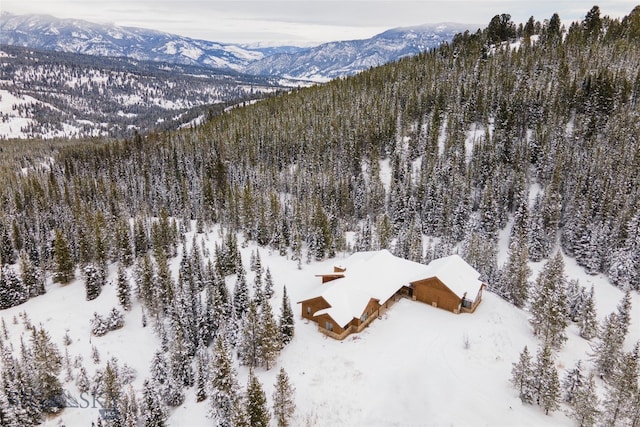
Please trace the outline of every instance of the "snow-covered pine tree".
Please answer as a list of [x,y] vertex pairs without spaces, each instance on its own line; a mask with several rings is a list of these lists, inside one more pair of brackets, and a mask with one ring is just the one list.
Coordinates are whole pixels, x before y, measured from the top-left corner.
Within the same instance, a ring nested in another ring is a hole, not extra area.
[[265,274],[265,278],[264,295],[266,299],[270,299],[274,294],[274,285],[272,276],[269,267],[267,267],[266,270]]
[[530,284],[528,279],[531,273],[531,270],[528,265],[528,249],[525,241],[516,236],[511,242],[509,249],[507,262],[499,274],[499,292],[509,301],[517,307],[523,308],[528,298]]
[[84,273],[86,293],[86,298],[88,301],[96,299],[100,295],[102,288],[105,284],[105,276],[103,271],[99,268],[92,264],[89,264],[84,267],[83,273]]
[[219,334],[216,339],[214,344],[213,357],[211,361],[210,376],[210,389],[208,393],[211,398],[211,414],[214,419],[217,426],[222,427],[235,427],[234,420],[234,416],[237,412],[237,405],[239,398],[239,386],[237,380],[237,375],[233,365],[231,356],[223,335]]
[[527,347],[526,345],[520,354],[518,363],[513,363],[511,382],[518,390],[520,399],[524,403],[533,403],[534,393],[533,385],[534,383],[532,361]]
[[90,383],[86,370],[84,366],[81,366],[75,382],[78,389],[81,393],[85,393],[89,391],[90,387]]
[[131,310],[131,291],[129,283],[128,275],[123,265],[124,264],[118,264],[117,281],[116,285],[117,287],[117,293],[120,304],[124,310]]
[[295,396],[294,398],[295,389],[291,383],[285,370],[281,367],[274,386],[273,399],[273,414],[278,427],[289,427],[293,415],[295,411]]
[[53,246],[54,264],[55,264],[53,281],[65,284],[69,283],[74,277],[74,272],[75,266],[71,254],[67,240],[60,230],[56,230]]
[[29,297],[29,290],[11,267],[7,264],[1,267],[0,274],[0,310],[12,307],[24,303]]
[[164,427],[167,417],[166,412],[162,404],[158,393],[159,389],[158,385],[148,379],[143,382],[143,389],[142,398],[140,406],[140,418],[144,427]]
[[567,338],[565,332],[568,323],[566,294],[565,289],[564,263],[561,254],[558,253],[545,264],[542,271],[538,277],[536,283],[535,291],[532,299],[531,306],[532,318],[529,320],[533,327],[533,334],[540,337],[545,345],[549,345],[555,348],[560,348]]
[[150,372],[151,378],[153,382],[156,386],[163,386],[169,374],[169,369],[163,352],[159,350],[155,352],[153,357],[151,361]]
[[32,345],[31,349],[32,357],[29,368],[34,375],[37,392],[42,410],[49,413],[56,413],[62,410],[63,402],[61,399],[63,391],[58,375],[62,367],[62,358],[58,349],[52,341],[48,332],[41,327],[33,329],[31,339]]
[[638,382],[640,371],[640,341],[631,352],[623,353],[606,388],[606,394],[603,401],[602,420],[603,425],[608,426],[627,425],[634,426],[631,423],[631,417],[635,416],[637,423],[637,408],[631,406],[638,402],[637,395],[640,385]]
[[251,427],[269,427],[270,415],[267,405],[266,395],[260,382],[252,370],[250,370],[247,388],[247,413]]
[[260,317],[258,313],[256,302],[251,301],[246,315],[242,320],[242,326],[240,340],[238,348],[238,357],[241,364],[253,368],[263,364],[262,355],[263,337]]
[[546,414],[559,408],[559,404],[561,397],[561,387],[552,351],[550,345],[546,345],[538,351],[537,357],[533,369],[535,400],[542,407]]
[[271,368],[273,363],[276,359],[282,347],[282,339],[278,325],[275,320],[269,301],[264,301],[260,315],[260,358],[262,363],[268,371]]
[[599,338],[592,346],[592,351],[594,366],[600,377],[607,381],[610,379],[616,370],[622,356],[625,337],[623,323],[619,319],[619,313],[613,313],[609,314],[604,320],[600,332]]
[[196,353],[196,371],[195,386],[196,402],[201,402],[207,398],[207,385],[209,382],[209,367],[210,361],[208,355],[207,347],[202,342]]
[[28,256],[23,252],[20,257],[21,277],[24,284],[28,289],[30,298],[45,294],[45,281],[40,268],[36,267]]
[[239,319],[246,313],[249,307],[249,292],[246,280],[245,270],[242,267],[238,272],[238,273],[233,292],[233,305],[235,313],[236,318]]
[[570,414],[577,422],[579,427],[591,427],[595,426],[599,415],[598,407],[599,403],[596,386],[593,374],[591,372],[579,389],[576,389],[570,407],[571,407]]
[[279,317],[278,324],[280,331],[282,343],[283,345],[287,345],[293,339],[294,333],[294,317],[289,298],[287,294],[286,285],[283,289],[283,294],[281,307],[281,311]]
[[578,323],[580,332],[580,336],[587,340],[590,340],[597,336],[598,332],[598,323],[594,297],[594,288],[592,285],[590,292],[587,294],[578,318]]
[[563,400],[571,405],[573,405],[577,391],[583,387],[585,383],[585,379],[582,370],[581,362],[579,359],[573,369],[568,369],[562,382]]

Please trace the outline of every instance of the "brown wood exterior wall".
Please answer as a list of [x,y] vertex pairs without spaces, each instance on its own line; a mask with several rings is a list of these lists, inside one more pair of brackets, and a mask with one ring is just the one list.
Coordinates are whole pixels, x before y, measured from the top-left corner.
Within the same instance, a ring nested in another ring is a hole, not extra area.
[[460,309],[461,299],[447,287],[437,278],[431,278],[420,280],[412,283],[414,289],[413,294],[414,299],[455,313],[458,313]]
[[301,301],[301,313],[302,317],[311,320],[316,321],[314,315],[317,311],[331,307],[322,297],[317,297],[307,300]]

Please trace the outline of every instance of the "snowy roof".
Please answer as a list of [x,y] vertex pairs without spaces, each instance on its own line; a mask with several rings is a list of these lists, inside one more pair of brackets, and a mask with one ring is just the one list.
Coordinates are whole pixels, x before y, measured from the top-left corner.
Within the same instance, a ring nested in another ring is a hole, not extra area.
[[479,273],[458,255],[454,255],[437,259],[426,265],[394,256],[388,250],[356,252],[344,261],[341,267],[346,269],[343,277],[318,286],[307,299],[321,297],[331,306],[312,315],[327,314],[340,325],[344,326],[354,318],[360,317],[371,299],[378,300],[381,305],[394,295],[401,287],[420,280],[436,277],[461,299],[466,292],[469,299],[473,299],[482,284]]
[[461,299],[467,292],[467,298],[473,300],[482,283],[479,279],[480,273],[478,272],[458,255],[452,255],[431,261],[427,267],[427,274],[423,278],[427,278],[436,277]]
[[371,299],[377,300],[382,304],[390,298],[403,286],[425,277],[428,266],[394,256],[388,250],[356,252],[345,260],[342,266],[346,269],[344,278],[338,279],[319,286],[315,290],[309,298],[322,297],[332,307],[318,311],[313,315],[328,314],[340,325],[344,326],[354,318],[359,318]]

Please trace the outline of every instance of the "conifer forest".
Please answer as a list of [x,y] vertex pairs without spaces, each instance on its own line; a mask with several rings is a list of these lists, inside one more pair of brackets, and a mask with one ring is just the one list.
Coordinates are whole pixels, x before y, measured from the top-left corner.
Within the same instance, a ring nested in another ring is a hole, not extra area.
[[[531,332],[540,344],[539,349],[525,347],[513,366],[511,386],[524,404],[538,405],[545,414],[565,407],[578,426],[640,426],[640,356],[637,343],[630,353],[624,345],[630,324],[631,296],[640,289],[640,5],[622,19],[608,18],[594,5],[580,22],[564,22],[557,14],[514,24],[508,14],[497,15],[482,31],[461,33],[440,47],[347,77],[275,95],[207,119],[203,124],[179,130],[143,132],[126,139],[0,141],[0,311],[44,294],[48,286],[82,280],[87,301],[99,297],[110,268],[115,269],[119,305],[87,319],[96,338],[124,326],[123,316],[134,303],[143,305],[144,321],[162,343],[155,354],[141,393],[130,388],[131,369],[112,358],[92,379],[79,360],[74,361],[50,338],[46,325],[30,325],[32,333],[20,346],[10,346],[5,325],[0,333],[2,380],[0,387],[0,425],[12,426],[37,425],[61,410],[62,385],[69,380],[81,390],[98,392],[117,407],[114,417],[96,420],[100,426],[162,426],[172,408],[182,405],[188,388],[207,406],[214,426],[288,426],[295,409],[295,389],[283,367],[269,399],[254,371],[272,369],[280,353],[294,337],[296,301],[289,301],[286,287],[272,308],[273,278],[260,257],[272,252],[301,265],[331,258],[343,252],[389,249],[397,256],[423,263],[457,252],[480,273],[490,292],[531,313]],[[588,274],[604,276],[626,296],[600,324],[593,310],[594,292],[565,278],[562,253],[573,258]],[[565,344],[568,324],[578,324],[581,337],[592,342],[594,373],[577,366],[557,371],[553,354]],[[212,252],[185,236],[187,232],[206,233],[215,230],[220,239]],[[499,231],[509,227],[508,260],[500,266],[496,257]],[[245,241],[261,248],[250,256],[251,271],[246,271],[239,250]],[[251,368],[248,384],[238,384],[237,365]],[[534,281],[528,263],[544,261],[544,267]],[[169,271],[172,260],[180,264],[178,275]]]

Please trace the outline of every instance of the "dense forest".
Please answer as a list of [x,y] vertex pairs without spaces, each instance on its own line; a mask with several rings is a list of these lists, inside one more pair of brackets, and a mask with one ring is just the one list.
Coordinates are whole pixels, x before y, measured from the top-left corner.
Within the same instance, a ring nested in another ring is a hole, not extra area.
[[[339,251],[390,248],[396,255],[424,263],[457,250],[483,275],[491,290],[520,307],[527,303],[532,286],[522,274],[528,261],[549,260],[549,276],[558,248],[574,258],[591,274],[604,273],[617,288],[640,291],[640,52],[640,6],[623,19],[610,19],[593,7],[582,22],[562,23],[558,15],[516,26],[507,14],[496,16],[483,31],[461,33],[440,48],[325,84],[293,91],[224,114],[194,128],[168,132],[139,134],[128,140],[80,143],[57,148],[54,156],[46,161],[32,154],[7,158],[0,173],[0,256],[4,267],[0,309],[12,306],[42,293],[45,274],[64,284],[82,270],[90,299],[90,282],[99,288],[106,266],[114,261],[137,270],[138,295],[152,316],[173,318],[168,334],[184,334],[184,347],[171,351],[197,359],[200,340],[217,347],[216,355],[224,359],[228,345],[244,345],[194,334],[197,325],[179,323],[185,310],[197,317],[194,290],[210,289],[209,300],[227,299],[238,317],[273,316],[267,305],[246,301],[244,289],[234,296],[221,295],[220,278],[233,273],[243,276],[236,258],[234,232],[299,262],[329,258]],[[197,245],[185,262],[177,283],[166,277],[166,259],[173,257],[190,220],[200,232],[219,224],[225,232],[225,245],[216,252],[216,264],[201,272]],[[509,261],[500,267],[496,259],[498,231],[511,226]],[[245,361],[251,366],[269,364],[271,352],[258,358]],[[175,374],[184,385],[194,384],[193,372]],[[20,264],[24,278],[9,278],[12,264]],[[355,231],[355,243],[346,242],[346,231]],[[539,364],[548,363],[549,354],[540,353]],[[529,364],[526,348],[520,364]],[[388,184],[381,177],[387,170],[391,174]],[[192,302],[179,305],[177,295]],[[604,377],[614,374],[602,366]],[[544,342],[555,348],[561,341]]]

